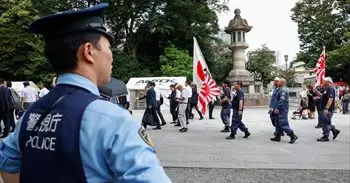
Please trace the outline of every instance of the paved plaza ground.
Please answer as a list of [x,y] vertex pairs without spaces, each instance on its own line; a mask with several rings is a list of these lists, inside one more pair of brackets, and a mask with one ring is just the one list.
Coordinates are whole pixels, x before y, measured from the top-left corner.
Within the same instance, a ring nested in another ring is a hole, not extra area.
[[[333,121],[336,126],[341,132],[337,139],[322,143],[315,140],[321,136],[321,129],[315,129],[316,119],[312,120],[290,120],[290,125],[294,131],[299,137],[295,144],[288,144],[289,138],[288,136],[283,137],[281,142],[274,142],[270,141],[274,130],[268,117],[266,108],[260,107],[247,107],[244,112],[243,116],[243,120],[252,134],[250,138],[246,139],[242,138],[244,134],[239,132],[235,140],[227,140],[224,138],[230,134],[221,132],[223,125],[220,119],[220,108],[216,108],[214,111],[215,120],[209,120],[207,117],[203,120],[198,120],[199,116],[195,114],[196,119],[190,121],[189,130],[187,133],[179,133],[179,128],[169,124],[165,125],[162,130],[154,131],[149,127],[148,133],[150,134],[156,146],[156,150],[159,158],[174,182],[223,182],[230,177],[242,178],[239,182],[250,182],[256,178],[255,182],[279,182],[282,180],[288,181],[294,177],[296,178],[293,182],[308,182],[303,179],[311,180],[309,182],[327,182],[328,178],[323,181],[316,181],[326,176],[338,177],[338,182],[350,182],[350,146],[349,131],[350,115],[334,114]],[[141,120],[144,111],[133,111],[134,118]],[[170,122],[171,116],[167,110],[162,110],[166,120]],[[250,175],[249,179],[243,180],[248,175]],[[216,179],[211,181],[211,176]],[[259,179],[262,175],[265,179]],[[216,177],[222,177],[225,179],[219,179]],[[278,179],[279,174],[282,179]],[[229,182],[238,182],[236,181],[226,181]]]

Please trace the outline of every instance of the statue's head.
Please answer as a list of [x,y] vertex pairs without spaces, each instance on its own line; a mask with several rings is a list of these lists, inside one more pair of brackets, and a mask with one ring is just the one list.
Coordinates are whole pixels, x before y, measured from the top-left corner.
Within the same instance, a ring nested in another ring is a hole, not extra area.
[[235,9],[234,12],[236,16],[239,16],[241,12],[241,10],[239,9]]

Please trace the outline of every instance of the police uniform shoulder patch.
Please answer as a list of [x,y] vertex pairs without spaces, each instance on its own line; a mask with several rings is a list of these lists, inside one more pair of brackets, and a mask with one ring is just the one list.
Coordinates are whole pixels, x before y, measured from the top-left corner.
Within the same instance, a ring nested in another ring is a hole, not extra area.
[[141,127],[138,132],[140,136],[145,142],[145,143],[149,145],[150,145],[154,150],[155,146],[149,135],[147,134],[145,129]]

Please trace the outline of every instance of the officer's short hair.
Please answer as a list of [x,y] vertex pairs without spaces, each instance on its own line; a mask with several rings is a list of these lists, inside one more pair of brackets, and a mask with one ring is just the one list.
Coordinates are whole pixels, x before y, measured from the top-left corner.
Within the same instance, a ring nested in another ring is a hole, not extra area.
[[0,78],[0,82],[2,85],[5,81],[5,79],[1,77]]
[[175,88],[175,85],[173,84],[170,85],[171,88]]
[[286,83],[286,80],[283,78],[281,78],[278,80],[284,83]]
[[63,36],[45,43],[44,49],[44,53],[46,57],[51,65],[54,71],[58,73],[62,73],[74,69],[77,65],[78,61],[77,54],[78,48],[83,44],[89,42],[93,45],[96,46],[102,35],[101,33],[94,31],[88,31],[86,32],[81,32],[75,33],[68,35]]

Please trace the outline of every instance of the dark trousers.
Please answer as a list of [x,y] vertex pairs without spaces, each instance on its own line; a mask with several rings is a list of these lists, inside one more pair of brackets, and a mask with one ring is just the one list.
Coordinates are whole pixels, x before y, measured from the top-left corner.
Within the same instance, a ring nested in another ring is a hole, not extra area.
[[270,120],[271,120],[273,126],[276,127],[276,125],[277,115],[272,112],[271,112],[270,116]]
[[236,132],[238,129],[238,128],[243,132],[247,132],[248,130],[248,129],[242,121],[242,115],[240,115],[238,114],[238,110],[234,109],[233,110],[232,120],[231,129],[231,133],[236,134]]
[[210,102],[208,106],[209,108],[209,118],[210,118],[214,117],[212,116],[214,108],[215,107],[214,102]]
[[11,132],[13,132],[15,128],[15,124],[14,113],[15,109],[10,109],[9,114],[9,123],[11,128]]
[[290,128],[288,120],[288,114],[281,113],[277,115],[276,122],[276,132],[275,132],[277,136],[281,136],[283,133],[284,132],[289,135],[290,134],[294,131]]
[[203,119],[203,116],[201,112],[199,110],[197,106],[197,102],[196,104],[190,104],[190,116],[192,120],[194,118],[194,114],[192,113],[192,109],[195,108],[197,112],[201,119],[202,117]]
[[162,114],[161,111],[160,107],[161,107],[160,103],[158,100],[157,103],[156,110],[158,115],[162,122],[162,123],[166,123]]
[[230,125],[230,116],[231,108],[223,107],[222,108],[220,115],[221,118],[223,123],[225,126],[225,127],[229,127]]
[[171,112],[173,122],[175,122],[177,119],[177,113],[176,109],[177,107],[177,103],[173,102],[171,102],[170,105],[170,114]]
[[349,111],[348,112],[349,108],[349,100],[343,100],[342,102],[343,110],[343,114],[347,114]]
[[6,137],[8,135],[10,128],[10,121],[9,112],[7,111],[0,111],[0,126],[1,124],[2,121],[4,124],[4,130],[0,127],[0,131],[2,132],[3,130],[3,132],[2,138]]
[[186,123],[188,123],[188,121],[190,114],[190,104],[191,100],[189,97],[188,101],[187,106],[185,113],[186,117]]
[[329,137],[329,133],[335,129],[335,128],[334,124],[333,126],[331,120],[334,113],[334,111],[328,111],[328,115],[326,116],[323,111],[322,114],[322,123],[321,127],[322,125],[323,134],[324,136]]
[[150,109],[154,120],[155,120],[157,128],[158,127],[162,126],[160,124],[160,123],[159,119],[157,115],[157,108],[158,107],[154,106]]

